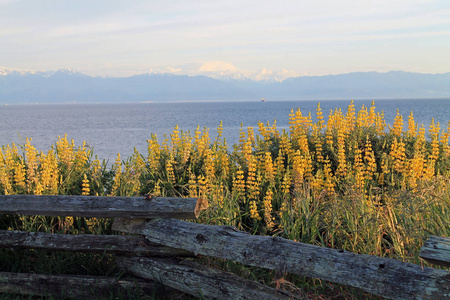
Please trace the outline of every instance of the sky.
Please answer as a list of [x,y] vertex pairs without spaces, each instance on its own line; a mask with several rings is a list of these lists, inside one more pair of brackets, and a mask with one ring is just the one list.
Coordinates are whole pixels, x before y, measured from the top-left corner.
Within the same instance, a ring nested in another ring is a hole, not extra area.
[[450,0],[370,0],[273,1],[217,0],[195,1],[172,1],[58,0],[0,0],[0,67],[24,70],[53,70],[68,68],[93,76],[128,76],[145,73],[202,74],[244,74],[259,80],[271,76],[286,77],[321,75],[371,71],[386,72],[394,70],[424,73],[450,73]]

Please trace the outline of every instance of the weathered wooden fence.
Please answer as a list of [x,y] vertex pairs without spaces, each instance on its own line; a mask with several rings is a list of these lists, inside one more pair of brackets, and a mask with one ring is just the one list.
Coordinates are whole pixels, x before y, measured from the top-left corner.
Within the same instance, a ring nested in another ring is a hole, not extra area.
[[[139,287],[144,292],[151,292],[160,283],[173,289],[196,296],[221,299],[292,299],[300,296],[244,279],[226,272],[206,267],[186,258],[202,255],[231,260],[249,265],[316,278],[360,288],[373,294],[392,299],[450,299],[450,272],[385,258],[367,255],[360,255],[341,250],[325,248],[296,242],[277,237],[253,236],[229,226],[213,226],[184,221],[179,219],[195,219],[206,204],[203,200],[194,198],[54,196],[15,196],[0,196],[0,214],[95,217],[115,218],[113,229],[120,232],[135,234],[130,236],[118,235],[70,235],[9,231],[0,231],[0,247],[15,249],[42,249],[63,251],[106,252],[117,254],[118,265],[137,279],[119,279],[103,277],[26,274],[0,272],[0,293],[17,293],[39,295],[53,294],[86,299],[109,293],[111,288],[125,291]],[[450,240],[445,238],[432,237],[424,247],[420,256],[434,263],[450,264]]]

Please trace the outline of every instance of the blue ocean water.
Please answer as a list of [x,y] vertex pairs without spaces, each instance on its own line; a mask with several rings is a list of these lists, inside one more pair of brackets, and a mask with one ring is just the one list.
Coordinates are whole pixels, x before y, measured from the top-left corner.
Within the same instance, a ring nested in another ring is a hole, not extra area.
[[[23,144],[26,137],[32,138],[32,144],[40,151],[46,152],[56,141],[58,137],[67,134],[69,139],[73,139],[78,146],[85,140],[94,149],[94,153],[100,158],[113,162],[119,152],[123,159],[132,155],[135,146],[140,153],[146,155],[147,141],[153,132],[161,143],[164,134],[169,135],[177,124],[181,130],[194,132],[197,126],[209,128],[211,138],[216,137],[216,130],[221,120],[223,124],[223,132],[230,148],[238,139],[241,122],[245,128],[252,126],[257,133],[258,121],[273,123],[275,118],[280,131],[289,128],[289,114],[292,109],[300,108],[304,116],[310,112],[314,119],[318,101],[249,101],[245,102],[180,102],[125,104],[81,104],[59,105],[12,105],[0,107],[0,146],[12,143]],[[446,128],[450,118],[450,99],[428,100],[375,100],[376,111],[384,111],[385,119],[388,124],[392,124],[398,108],[406,126],[409,113],[413,112],[415,121],[428,127],[432,119],[441,124],[441,128]],[[344,113],[350,103],[349,99],[320,101],[323,113],[326,119],[331,109],[341,108]],[[355,107],[357,111],[364,105],[370,108],[372,100],[354,100]]]

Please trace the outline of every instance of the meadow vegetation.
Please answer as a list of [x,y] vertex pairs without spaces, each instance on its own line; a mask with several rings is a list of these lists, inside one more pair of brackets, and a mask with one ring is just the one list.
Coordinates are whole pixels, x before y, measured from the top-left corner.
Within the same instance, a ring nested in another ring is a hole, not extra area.
[[[319,103],[314,118],[298,109],[290,112],[288,130],[277,130],[276,121],[265,123],[259,122],[256,127],[241,128],[239,141],[230,148],[222,134],[222,122],[217,129],[217,136],[211,138],[207,127],[193,132],[183,131],[176,127],[170,135],[160,140],[153,134],[148,141],[148,153],[142,154],[137,152],[123,160],[118,153],[117,160],[110,166],[98,159],[86,145],[77,146],[65,136],[58,139],[54,147],[45,152],[38,152],[28,137],[23,145],[5,145],[0,151],[0,194],[37,194],[135,196],[150,194],[157,196],[190,197],[208,198],[209,206],[198,221],[207,224],[226,224],[254,234],[279,236],[301,242],[422,264],[418,256],[420,248],[429,235],[450,236],[450,123],[442,125],[433,121],[427,127],[416,123],[412,112],[405,121],[399,112],[389,127],[382,112],[377,112],[374,104],[356,110],[352,101],[346,110],[336,109],[325,118]],[[0,229],[80,233],[111,233],[110,220],[93,218],[0,216]],[[314,290],[315,295],[338,293],[352,299],[357,292],[311,279],[301,279],[286,275],[281,284],[295,284],[305,290]],[[215,261],[205,261],[273,285],[280,284],[279,276],[273,281],[274,275],[232,264]],[[113,273],[117,271],[110,261],[105,268],[100,266],[109,257],[97,257],[99,273]],[[0,259],[0,270],[15,269],[4,259]]]

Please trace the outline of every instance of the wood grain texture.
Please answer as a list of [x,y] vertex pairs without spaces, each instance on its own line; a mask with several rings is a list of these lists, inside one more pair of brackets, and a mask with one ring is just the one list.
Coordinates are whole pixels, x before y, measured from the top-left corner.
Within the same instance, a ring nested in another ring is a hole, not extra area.
[[446,237],[430,236],[423,246],[419,255],[422,258],[434,264],[443,266],[450,267],[450,238]]
[[233,299],[247,299],[251,300],[258,299],[275,299],[279,300],[288,299],[301,299],[303,298],[284,291],[277,290],[259,283],[247,280],[233,274],[219,270],[207,268],[192,261],[178,261],[166,258],[145,258],[127,257],[120,260],[118,264],[135,276],[159,282],[174,289],[187,293],[196,297],[211,299],[222,299],[226,300]]
[[[360,255],[341,250],[325,248],[284,239],[279,237],[253,236],[229,226],[215,226],[199,224],[172,219],[153,219],[140,224],[124,225],[120,230],[128,232],[143,234],[152,242],[175,248],[184,249],[198,254],[222,258],[240,262],[244,264],[312,277],[360,288],[373,294],[392,299],[450,299],[450,272],[421,266],[390,259],[367,255]],[[115,228],[119,229],[120,225],[116,223]]]
[[144,294],[151,295],[162,289],[161,285],[147,280],[134,279],[117,279],[109,277],[91,276],[57,275],[50,275],[26,273],[16,273],[0,272],[0,294],[3,293],[38,296],[52,296],[58,299],[65,299],[69,298],[78,299],[111,299],[111,296],[116,295],[120,293],[133,299],[143,295]]
[[56,234],[16,231],[10,231],[0,230],[0,248],[19,249],[42,249],[52,251],[89,252],[104,252],[124,255],[165,257],[172,256],[192,257],[194,254],[185,250],[177,249],[153,243],[141,236],[96,235],[85,234],[81,235]]
[[51,216],[101,217],[110,218],[122,217],[135,218],[166,218],[195,219],[204,207],[204,201],[197,205],[198,199],[194,198],[149,197],[107,197],[85,196],[51,195],[38,196],[36,195],[0,195],[0,214],[38,215]]

